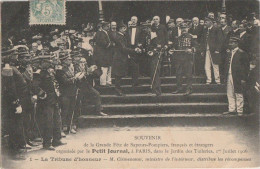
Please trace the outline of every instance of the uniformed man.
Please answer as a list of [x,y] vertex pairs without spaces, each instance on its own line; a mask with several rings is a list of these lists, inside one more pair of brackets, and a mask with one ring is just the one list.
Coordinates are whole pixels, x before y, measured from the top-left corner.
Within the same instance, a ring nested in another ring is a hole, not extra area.
[[14,159],[21,160],[25,160],[24,153],[24,149],[26,145],[25,139],[24,137],[23,130],[22,109],[20,99],[23,94],[23,91],[26,87],[26,83],[22,75],[15,66],[11,66],[12,61],[17,60],[17,53],[13,53],[8,56],[2,57],[2,61],[5,65],[2,70],[2,114],[1,112],[3,125],[2,126],[2,133],[6,127],[7,131],[7,134],[9,134],[9,141],[8,143],[12,154]]
[[57,70],[56,72],[57,82],[58,80],[61,96],[61,112],[63,131],[66,133],[70,132],[74,134],[77,132],[72,128],[70,128],[71,126],[71,121],[72,117],[75,107],[75,99],[77,94],[78,96],[78,91],[75,83],[75,79],[82,78],[82,74],[79,78],[79,74],[76,76],[72,62],[72,58],[68,55],[63,53],[60,53],[59,58],[60,59],[62,68]]
[[37,98],[37,114],[39,114],[41,120],[39,122],[41,130],[41,135],[43,139],[43,148],[47,150],[55,150],[54,146],[58,146],[66,144],[61,141],[61,118],[60,114],[58,110],[58,101],[57,84],[55,84],[55,77],[53,74],[53,67],[52,62],[50,56],[42,56],[37,59],[40,60],[39,69],[34,73],[33,84],[33,88],[34,98]]
[[175,49],[169,51],[175,53],[175,66],[176,70],[177,86],[177,90],[172,93],[175,94],[182,92],[182,80],[183,72],[185,72],[185,74],[187,81],[187,86],[186,93],[183,95],[190,95],[192,92],[192,78],[193,58],[193,54],[195,51],[195,45],[193,37],[189,32],[188,34],[188,26],[185,22],[180,25],[181,29],[181,36],[179,36],[176,40],[175,45]]
[[21,52],[23,53],[19,53],[18,59],[19,63],[18,69],[21,73],[26,82],[26,87],[24,91],[24,93],[21,99],[21,103],[23,110],[23,115],[24,133],[26,138],[26,143],[31,146],[37,146],[37,144],[33,143],[32,140],[34,139],[35,135],[33,132],[34,116],[33,111],[32,92],[33,72],[33,70],[30,62],[31,60],[31,55],[26,52]]
[[151,37],[150,44],[148,48],[148,55],[152,56],[151,57],[151,80],[152,94],[156,94],[156,96],[160,96],[161,94],[161,86],[160,73],[162,57],[163,52],[167,45],[168,40],[167,39],[167,30],[165,26],[161,24],[160,23],[160,18],[157,16],[156,15],[153,19],[154,24],[152,25],[151,30],[151,34],[150,32]]
[[229,46],[228,55],[226,63],[226,71],[227,86],[228,108],[228,112],[224,112],[224,114],[230,114],[234,115],[243,116],[245,112],[244,111],[244,99],[243,92],[245,88],[247,77],[248,79],[249,67],[249,60],[247,54],[242,50],[238,47],[239,41],[240,39],[237,37],[231,37],[229,41]]

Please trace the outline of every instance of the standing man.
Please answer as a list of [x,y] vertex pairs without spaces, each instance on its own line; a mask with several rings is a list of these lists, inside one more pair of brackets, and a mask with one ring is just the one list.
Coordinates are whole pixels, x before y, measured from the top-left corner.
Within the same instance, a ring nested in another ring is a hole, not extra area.
[[40,119],[41,119],[40,123],[40,127],[42,132],[43,142],[43,147],[44,149],[53,151],[56,149],[53,147],[66,144],[61,141],[61,118],[60,114],[58,110],[58,98],[57,87],[55,83],[55,78],[53,74],[51,73],[53,72],[52,63],[50,57],[43,56],[38,58],[41,62],[40,67],[34,74],[33,81],[33,90],[34,98],[37,98],[37,112],[39,112]]
[[[139,46],[139,47],[142,46],[141,35],[141,30],[139,26],[137,26],[137,23],[138,19],[136,16],[132,16],[131,19],[131,24],[128,30],[128,36],[127,34],[128,40],[128,46],[133,49],[134,49]],[[131,73],[132,77],[132,86],[134,87],[139,86],[138,78],[139,76],[139,64],[141,60],[140,55],[141,54],[134,53],[130,53],[129,56],[129,69]]]
[[225,67],[225,62],[227,55],[226,51],[228,47],[227,40],[228,33],[232,30],[231,29],[227,24],[227,23],[226,19],[221,19],[220,22],[221,41],[220,44],[221,42],[221,48],[220,55],[221,59],[219,67],[220,69],[220,77],[222,82],[223,82],[225,75],[224,71]]
[[191,94],[192,92],[192,78],[193,58],[193,54],[196,50],[195,49],[195,41],[191,34],[189,33],[188,32],[188,26],[186,23],[182,23],[180,27],[181,27],[182,35],[178,37],[176,42],[174,44],[175,49],[179,50],[183,50],[179,52],[176,52],[175,57],[176,57],[175,61],[176,67],[177,89],[177,90],[172,93],[175,94],[176,94],[181,92],[182,88],[182,80],[183,72],[185,72],[185,75],[187,79],[187,87],[186,92],[184,95],[186,96]]
[[220,49],[221,45],[220,40],[220,32],[218,28],[213,26],[213,22],[212,19],[208,18],[206,18],[205,21],[206,29],[204,29],[202,41],[202,44],[201,44],[204,51],[203,53],[205,56],[205,69],[207,80],[206,79],[206,84],[210,84],[212,83],[211,70],[211,65],[213,68],[214,75],[215,79],[216,84],[220,84],[219,68],[220,58]]
[[11,66],[12,62],[17,59],[17,54],[12,53],[11,55],[4,57],[2,61],[5,65],[2,70],[2,77],[1,75],[2,83],[2,113],[1,113],[3,120],[2,129],[6,127],[7,133],[9,136],[9,142],[8,142],[10,149],[14,159],[25,160],[24,153],[24,149],[26,144],[23,132],[23,122],[21,102],[20,98],[23,94],[23,89],[27,87],[24,79],[22,75],[15,66]]
[[242,50],[238,48],[239,38],[235,37],[231,37],[229,41],[229,46],[230,50],[229,50],[227,63],[226,67],[227,83],[227,94],[229,106],[228,108],[228,112],[223,113],[226,114],[238,114],[238,116],[242,116],[244,112],[243,111],[244,103],[243,90],[245,86],[249,71],[249,62],[247,54]]
[[160,17],[158,16],[154,16],[153,18],[153,22],[154,22],[151,29],[151,40],[150,44],[148,48],[148,55],[151,56],[151,78],[152,82],[151,86],[152,90],[152,94],[156,94],[156,96],[160,96],[161,94],[161,86],[160,74],[162,57],[161,54],[162,56],[161,50],[162,52],[164,47],[166,49],[168,40],[167,39],[167,30],[165,26],[160,24]]
[[111,49],[112,45],[108,32],[110,28],[110,24],[107,22],[103,22],[101,23],[102,25],[101,30],[97,32],[94,39],[96,40],[96,44],[94,54],[94,56],[96,59],[97,66],[101,67],[102,73],[102,74],[100,77],[100,86],[103,87],[107,86],[111,86],[111,74],[112,68],[111,66],[112,62]]
[[69,132],[69,131],[74,134],[77,132],[72,128],[70,128],[71,126],[71,121],[75,106],[76,103],[75,100],[77,93],[78,95],[76,86],[75,81],[78,77],[77,78],[74,71],[74,67],[72,63],[72,58],[68,55],[64,54],[60,55],[59,59],[61,60],[62,65],[62,69],[60,69],[56,71],[56,75],[60,90],[61,96],[61,113],[63,129],[63,132]]
[[113,60],[113,73],[115,76],[115,86],[116,94],[119,96],[124,96],[124,95],[120,86],[121,86],[121,78],[125,76],[127,72],[127,63],[128,55],[130,54],[134,55],[135,53],[135,51],[140,53],[141,51],[141,50],[137,48],[133,49],[132,48],[128,48],[127,39],[125,33],[126,35],[127,26],[124,24],[120,24],[119,27],[119,31],[117,34],[115,41],[115,54]]
[[[201,42],[201,38],[203,33],[203,26],[199,25],[199,19],[196,17],[195,16],[192,20],[192,26],[189,30],[189,32],[192,36],[195,42],[198,46]],[[205,61],[204,60],[203,56],[202,56],[200,51],[196,50],[195,57],[195,71],[197,72],[193,72],[197,75],[204,75],[204,71],[203,66]]]

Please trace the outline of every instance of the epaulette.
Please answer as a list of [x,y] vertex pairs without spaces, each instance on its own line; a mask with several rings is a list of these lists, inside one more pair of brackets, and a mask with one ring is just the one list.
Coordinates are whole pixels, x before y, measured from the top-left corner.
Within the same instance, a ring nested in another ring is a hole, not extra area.
[[2,76],[8,77],[12,77],[13,75],[13,69],[10,67],[4,67],[2,70]]

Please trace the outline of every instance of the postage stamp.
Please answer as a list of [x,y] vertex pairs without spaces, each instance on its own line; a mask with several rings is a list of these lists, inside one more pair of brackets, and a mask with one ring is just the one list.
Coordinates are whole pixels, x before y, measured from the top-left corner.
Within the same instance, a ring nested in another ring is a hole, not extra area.
[[54,25],[65,25],[66,23],[66,0],[30,0],[30,19],[29,24],[32,25],[43,25],[47,24]]

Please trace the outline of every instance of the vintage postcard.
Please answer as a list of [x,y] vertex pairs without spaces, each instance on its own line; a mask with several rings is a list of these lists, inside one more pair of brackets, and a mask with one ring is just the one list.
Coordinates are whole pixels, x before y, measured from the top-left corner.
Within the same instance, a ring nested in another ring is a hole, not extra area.
[[57,0],[21,0],[17,1],[4,0],[0,1],[1,20],[1,150],[0,169],[59,169],[150,168],[260,168],[259,129],[259,99],[260,95],[259,62],[259,35],[260,21],[258,0],[173,0],[169,1],[157,0],[153,1]]

